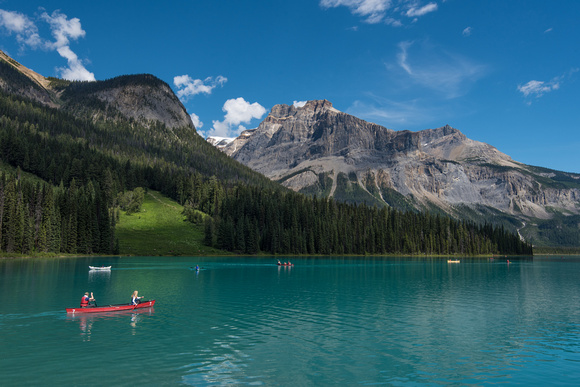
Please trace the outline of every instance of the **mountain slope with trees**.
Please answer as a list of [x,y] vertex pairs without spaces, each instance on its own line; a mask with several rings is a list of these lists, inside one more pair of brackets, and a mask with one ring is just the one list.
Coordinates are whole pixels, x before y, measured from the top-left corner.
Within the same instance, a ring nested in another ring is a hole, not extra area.
[[[257,129],[247,130],[226,145],[219,145],[223,151],[235,159],[289,188],[302,193],[333,198],[343,202],[395,207],[399,209],[437,212],[461,219],[501,224],[514,232],[518,230],[526,239],[542,245],[569,246],[580,246],[580,229],[574,219],[580,216],[580,174],[557,171],[519,163],[489,144],[471,140],[458,130],[447,125],[436,129],[428,129],[416,132],[391,130],[337,110],[326,100],[307,101],[303,106],[275,105]],[[568,237],[558,238],[545,231],[557,223]]]
[[[387,252],[500,253],[504,254],[531,253],[531,248],[516,236],[491,227],[491,231],[474,224],[461,224],[444,217],[446,231],[436,235],[419,224],[428,223],[428,214],[414,214],[407,220],[391,225],[394,233],[381,232],[381,227],[388,229],[387,219],[404,219],[397,213],[381,212],[371,207],[320,202],[290,191],[223,154],[198,135],[190,120],[180,118],[183,106],[164,82],[150,75],[124,76],[92,83],[30,78],[21,66],[0,58],[0,158],[4,163],[39,177],[44,182],[31,184],[18,173],[6,173],[0,181],[0,247],[7,253],[122,253],[115,232],[119,217],[119,209],[128,192],[140,189],[157,191],[183,205],[186,218],[205,230],[204,243],[224,250],[251,253],[262,251],[276,253],[378,253]],[[445,235],[448,241],[442,249],[430,248],[436,243],[423,244],[432,238]],[[364,222],[363,229],[337,228],[340,223]],[[489,236],[499,233],[500,239]],[[316,210],[328,206],[328,211]]]

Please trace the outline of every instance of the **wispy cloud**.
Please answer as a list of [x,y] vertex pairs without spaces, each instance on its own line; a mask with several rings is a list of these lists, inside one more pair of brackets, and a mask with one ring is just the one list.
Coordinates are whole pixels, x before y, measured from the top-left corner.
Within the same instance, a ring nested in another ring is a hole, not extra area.
[[39,21],[44,21],[50,26],[51,32],[55,41],[51,41],[43,38],[39,35],[36,23],[26,15],[12,11],[0,10],[0,27],[3,27],[10,35],[14,34],[22,50],[26,47],[33,49],[40,48],[51,51],[55,51],[68,62],[68,67],[62,67],[57,69],[64,79],[75,80],[94,81],[95,77],[93,73],[87,70],[84,65],[82,60],[74,53],[70,47],[71,40],[75,41],[80,38],[85,37],[86,33],[82,28],[79,18],[68,19],[67,15],[55,11],[51,14],[44,12],[40,15]]
[[209,77],[204,80],[198,79],[194,79],[187,74],[174,77],[174,85],[178,88],[177,95],[180,99],[185,100],[198,94],[210,94],[215,87],[220,86],[227,82],[227,78],[220,75],[215,78]]
[[407,58],[408,54],[407,53],[408,49],[412,44],[412,42],[406,41],[399,43],[399,47],[400,51],[397,55],[398,64],[410,75],[413,73],[408,63],[407,62]]
[[404,128],[422,123],[431,120],[433,114],[432,107],[423,106],[418,99],[402,101],[396,101],[370,94],[370,101],[357,100],[348,108],[346,112],[357,117],[364,119],[370,122],[377,123],[388,127],[392,125]]
[[517,90],[521,92],[526,98],[531,95],[539,98],[546,93],[555,90],[559,89],[560,85],[559,81],[553,80],[548,82],[532,80],[523,85],[518,85]]
[[424,5],[422,0],[325,0],[320,0],[319,4],[324,9],[335,8],[343,6],[349,8],[352,14],[362,17],[366,23],[372,24],[381,23],[385,23],[394,26],[402,26],[401,17],[413,18],[415,22],[417,18],[438,10],[438,5],[434,2],[430,2]]
[[[517,90],[522,93],[524,97],[532,97],[539,98],[543,96],[544,94],[560,89],[560,88],[564,82],[574,76],[574,74],[580,71],[580,68],[572,68],[563,74],[555,77],[548,81],[544,81],[532,80],[526,83],[517,86]],[[530,104],[529,100],[527,104]]]
[[[469,86],[484,76],[486,72],[486,66],[484,65],[475,63],[468,59],[459,55],[450,53],[424,44],[423,45],[408,41],[404,41],[399,44],[399,51],[397,55],[397,62],[407,75],[410,81],[417,85],[431,89],[449,99],[458,97],[465,94]],[[414,56],[414,60],[410,60],[410,50],[415,47],[419,52]]]
[[472,27],[467,27],[462,31],[462,35],[466,37],[471,36],[472,32]]
[[431,2],[421,7],[416,7],[414,6],[408,9],[405,14],[409,17],[418,17],[436,11],[438,7],[436,3]]
[[244,98],[240,97],[235,99],[230,99],[225,102],[222,110],[226,113],[223,121],[213,120],[213,127],[206,134],[206,136],[235,137],[239,135],[243,131],[247,129],[240,124],[248,124],[254,119],[260,118],[266,113],[266,109],[257,102],[251,103],[247,102]]

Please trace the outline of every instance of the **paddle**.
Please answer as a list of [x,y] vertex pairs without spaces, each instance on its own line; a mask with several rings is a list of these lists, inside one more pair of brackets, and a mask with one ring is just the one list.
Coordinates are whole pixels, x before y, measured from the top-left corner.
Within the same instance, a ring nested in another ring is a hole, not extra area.
[[145,297],[143,296],[139,297],[137,297],[135,301],[135,304],[133,309],[134,309],[142,302],[141,299]]
[[[139,305],[140,304],[144,301],[140,300],[145,297],[143,296],[142,295],[140,299],[139,297],[136,301],[136,304],[134,306],[132,310],[136,309]],[[147,302],[146,300],[145,302]]]

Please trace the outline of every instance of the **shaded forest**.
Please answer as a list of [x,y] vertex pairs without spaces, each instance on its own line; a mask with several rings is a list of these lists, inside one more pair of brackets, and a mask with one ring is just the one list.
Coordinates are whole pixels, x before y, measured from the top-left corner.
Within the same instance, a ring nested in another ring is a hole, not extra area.
[[309,197],[292,192],[272,191],[244,185],[224,190],[217,185],[206,191],[211,195],[198,199],[192,194],[186,208],[192,222],[202,222],[194,214],[193,209],[199,209],[214,216],[204,220],[206,244],[225,250],[248,254],[263,252],[274,254],[427,254],[465,254],[469,255],[504,254],[532,255],[532,247],[500,226],[482,225],[467,221],[459,221],[437,214],[405,212],[390,208],[340,203],[330,199]]

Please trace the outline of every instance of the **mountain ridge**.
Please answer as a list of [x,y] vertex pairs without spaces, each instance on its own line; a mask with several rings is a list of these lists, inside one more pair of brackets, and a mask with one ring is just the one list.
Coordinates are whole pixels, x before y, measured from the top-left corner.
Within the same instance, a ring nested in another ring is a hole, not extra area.
[[448,125],[438,128],[419,131],[395,131],[339,111],[327,100],[309,101],[303,107],[276,105],[256,130],[246,132],[221,149],[228,155],[287,187],[300,192],[333,197],[350,202],[363,202],[422,210],[438,210],[458,217],[475,216],[485,221],[486,217],[502,217],[512,229],[528,228],[527,239],[537,232],[530,226],[553,218],[554,213],[576,215],[580,214],[580,175],[529,166],[514,160],[491,145],[470,139],[458,130]]
[[[208,178],[213,176],[222,181],[250,181],[259,185],[276,186],[270,180],[228,157],[206,142],[197,132],[186,109],[166,82],[150,74],[123,75],[102,81],[84,82],[45,77],[27,68],[1,52],[0,57],[0,96],[4,99],[6,112],[15,123],[23,118],[13,109],[20,104],[32,114],[31,118],[25,118],[33,127],[33,132],[37,131],[54,142],[86,144],[88,154],[94,151],[115,164],[129,162],[141,169],[140,175],[151,173],[151,168],[166,168],[180,174],[198,173]],[[78,161],[87,162],[79,154]],[[67,124],[56,124],[53,119]],[[157,190],[164,191],[163,187],[157,186]],[[173,181],[170,190],[175,189]]]
[[33,100],[49,107],[67,111],[77,114],[96,108],[100,113],[90,112],[95,120],[99,116],[113,121],[118,115],[146,126],[154,125],[154,121],[159,121],[171,129],[186,127],[195,130],[195,126],[185,108],[169,86],[165,82],[150,74],[124,75],[102,81],[70,81],[54,78],[47,78],[27,68],[10,57],[0,50],[0,63],[3,76],[18,80],[16,88],[0,77],[0,87],[10,93]]

